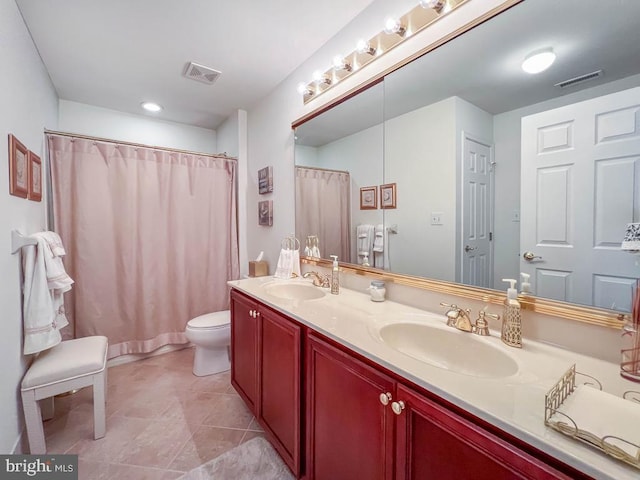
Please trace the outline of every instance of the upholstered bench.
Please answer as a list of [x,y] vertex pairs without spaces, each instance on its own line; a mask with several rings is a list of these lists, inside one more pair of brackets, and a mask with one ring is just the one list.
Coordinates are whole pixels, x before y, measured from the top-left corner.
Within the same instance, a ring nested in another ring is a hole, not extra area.
[[45,454],[46,449],[42,419],[42,413],[39,401],[76,389],[93,385],[94,431],[94,439],[104,438],[106,430],[106,365],[108,341],[105,336],[91,336],[65,341],[40,353],[34,360],[23,378],[21,389],[23,407],[30,450],[30,454]]

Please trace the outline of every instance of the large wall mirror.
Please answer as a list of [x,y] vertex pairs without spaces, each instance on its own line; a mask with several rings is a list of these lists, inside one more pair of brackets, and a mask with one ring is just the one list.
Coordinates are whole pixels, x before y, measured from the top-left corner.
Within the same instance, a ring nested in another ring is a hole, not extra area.
[[[383,80],[296,128],[296,232],[303,242],[319,248],[307,253],[325,258],[336,253],[342,261],[403,274],[491,289],[505,289],[502,278],[527,278],[534,296],[628,313],[640,268],[634,256],[620,250],[627,223],[640,222],[640,48],[637,25],[640,14],[640,1],[617,0],[605,9],[599,0],[526,0],[386,76]],[[521,62],[531,53],[552,48],[557,58],[550,68],[536,75],[523,72]],[[346,188],[328,186],[342,181]]]

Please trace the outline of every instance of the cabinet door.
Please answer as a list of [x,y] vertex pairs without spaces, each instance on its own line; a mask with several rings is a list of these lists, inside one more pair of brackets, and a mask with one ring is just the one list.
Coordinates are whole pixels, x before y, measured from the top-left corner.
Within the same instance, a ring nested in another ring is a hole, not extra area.
[[259,337],[258,308],[256,303],[232,290],[231,295],[231,383],[250,409],[254,415],[258,415],[257,409],[258,405],[258,357]]
[[307,387],[306,398],[307,420],[307,478],[321,480],[374,480],[391,479],[393,475],[393,428],[394,416],[389,405],[385,406],[380,401],[380,394],[393,391],[394,384],[393,380],[347,354],[314,336],[309,336],[307,344]]
[[260,312],[261,322],[261,406],[260,410],[261,422],[274,445],[296,476],[298,476],[300,468],[300,459],[301,373],[300,353],[301,349],[301,327],[275,312],[262,308]]
[[397,417],[396,480],[459,480],[464,479],[487,480],[540,479],[566,479],[570,478],[469,421],[458,416],[444,407],[429,400],[402,385],[398,385],[397,399],[403,401],[405,408]]

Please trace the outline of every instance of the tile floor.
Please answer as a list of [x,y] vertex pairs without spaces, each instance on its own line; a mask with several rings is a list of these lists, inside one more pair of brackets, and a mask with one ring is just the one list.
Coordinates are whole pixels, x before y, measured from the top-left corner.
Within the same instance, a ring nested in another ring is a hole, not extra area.
[[199,378],[192,374],[194,348],[187,348],[147,359],[108,368],[107,421],[107,433],[103,439],[93,440],[92,399],[92,388],[86,388],[72,395],[55,398],[56,412],[54,419],[45,422],[45,434],[48,453],[79,454],[79,480],[109,479],[128,480],[167,480],[174,479],[249,439],[263,435],[262,430],[231,385],[229,372]]

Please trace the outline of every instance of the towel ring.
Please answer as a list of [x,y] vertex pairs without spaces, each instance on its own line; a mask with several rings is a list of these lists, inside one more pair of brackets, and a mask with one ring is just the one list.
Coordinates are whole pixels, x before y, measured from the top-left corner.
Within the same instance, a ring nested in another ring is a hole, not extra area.
[[300,242],[296,237],[292,235],[293,236],[285,237],[281,242],[281,248],[287,250],[299,250],[300,246]]

